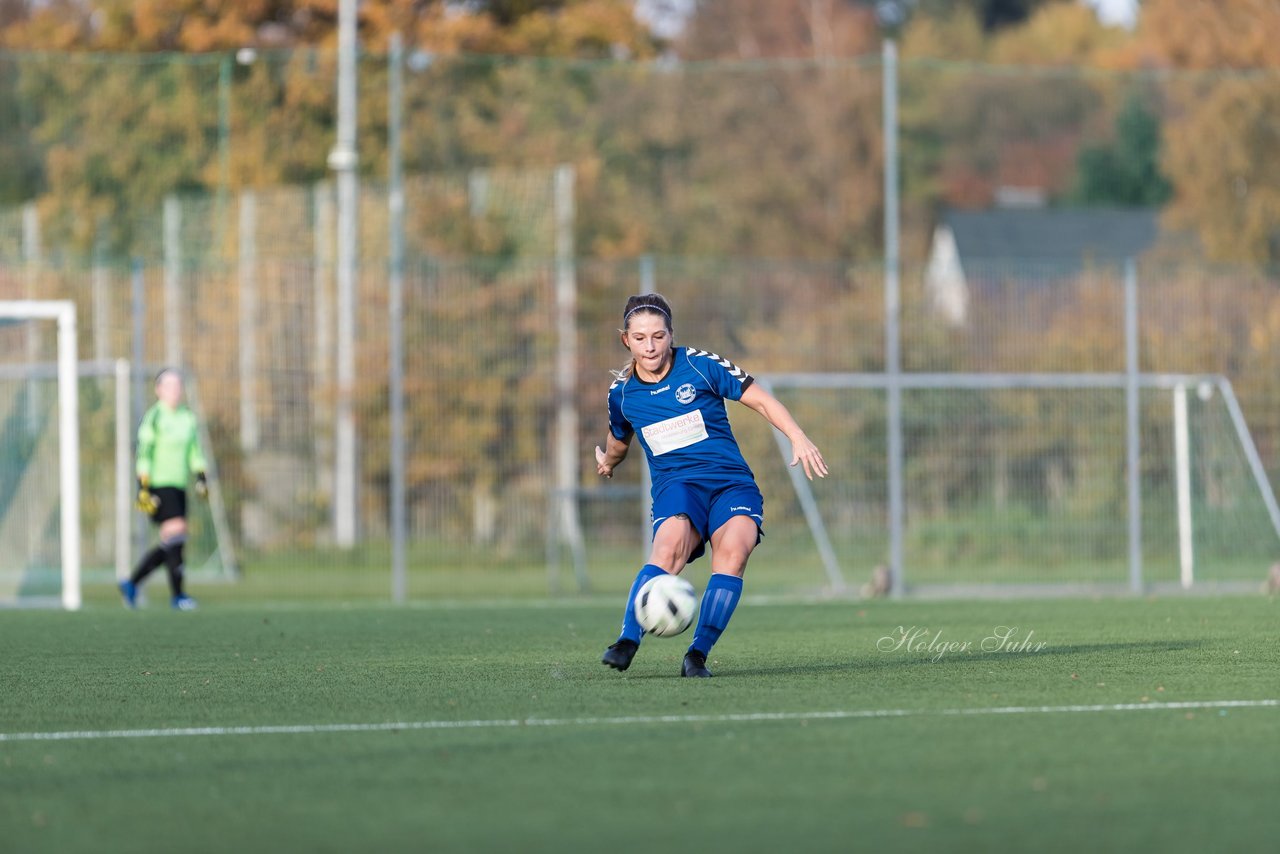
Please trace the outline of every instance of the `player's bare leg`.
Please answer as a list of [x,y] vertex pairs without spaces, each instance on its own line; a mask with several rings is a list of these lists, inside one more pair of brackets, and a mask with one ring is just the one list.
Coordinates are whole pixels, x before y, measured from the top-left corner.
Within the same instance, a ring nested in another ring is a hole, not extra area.
[[686,566],[689,556],[701,542],[701,537],[685,514],[678,514],[663,521],[655,534],[648,562],[653,565],[661,567],[669,574],[678,575]]
[[711,536],[712,560],[712,573],[719,573],[739,577],[743,576],[750,556],[759,541],[759,527],[752,517],[739,515],[731,517],[718,529]]

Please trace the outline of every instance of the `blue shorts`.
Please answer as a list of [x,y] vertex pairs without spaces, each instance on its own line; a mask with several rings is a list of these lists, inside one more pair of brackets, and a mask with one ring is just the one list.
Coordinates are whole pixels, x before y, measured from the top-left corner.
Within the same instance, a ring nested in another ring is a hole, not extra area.
[[723,483],[707,484],[672,481],[655,490],[653,495],[652,524],[654,534],[666,519],[681,514],[686,515],[702,539],[687,559],[691,562],[704,554],[706,545],[712,534],[734,516],[748,516],[756,522],[758,531],[757,544],[762,536],[763,516],[763,496],[754,482],[737,480]]

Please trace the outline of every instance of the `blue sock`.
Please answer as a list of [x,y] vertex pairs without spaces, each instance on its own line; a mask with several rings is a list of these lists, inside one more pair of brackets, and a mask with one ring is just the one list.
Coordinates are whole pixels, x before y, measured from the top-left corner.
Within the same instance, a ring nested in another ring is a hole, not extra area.
[[637,575],[628,595],[622,625],[622,630],[619,640],[626,639],[639,643],[644,632],[635,616],[634,601],[641,587],[649,580],[660,575],[666,574],[662,568],[652,564],[645,564]]
[[699,651],[706,657],[726,627],[741,597],[743,582],[741,577],[714,572],[709,578],[701,603],[698,621],[689,651]]

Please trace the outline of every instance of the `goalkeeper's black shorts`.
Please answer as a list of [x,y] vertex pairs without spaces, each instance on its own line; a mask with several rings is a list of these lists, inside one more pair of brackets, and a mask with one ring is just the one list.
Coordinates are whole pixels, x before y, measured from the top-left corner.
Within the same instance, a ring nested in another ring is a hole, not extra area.
[[150,490],[154,497],[159,500],[159,505],[151,516],[152,523],[158,525],[170,519],[186,517],[187,509],[187,496],[185,490],[177,487],[165,486],[157,486]]

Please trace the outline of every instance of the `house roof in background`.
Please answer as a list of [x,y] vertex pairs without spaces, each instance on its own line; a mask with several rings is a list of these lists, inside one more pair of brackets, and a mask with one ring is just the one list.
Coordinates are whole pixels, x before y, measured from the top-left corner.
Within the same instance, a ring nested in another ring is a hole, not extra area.
[[977,260],[1038,262],[1075,266],[1089,262],[1117,262],[1140,255],[1154,244],[1158,235],[1158,210],[1153,208],[1122,209],[1112,208],[1035,208],[980,211],[948,211],[941,220],[953,233],[961,260]]

